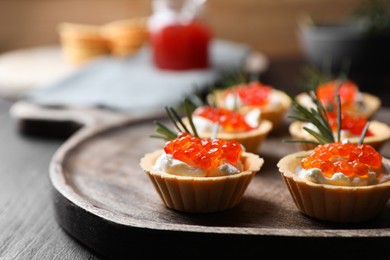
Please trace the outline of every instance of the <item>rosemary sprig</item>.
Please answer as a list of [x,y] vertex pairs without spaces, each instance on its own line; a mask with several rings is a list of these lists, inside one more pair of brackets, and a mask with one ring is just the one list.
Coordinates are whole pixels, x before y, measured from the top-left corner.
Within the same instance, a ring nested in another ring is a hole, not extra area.
[[364,140],[365,137],[369,127],[370,122],[367,122],[362,132],[358,142],[359,146],[361,144],[363,144]]
[[[310,141],[310,143],[319,144],[335,142],[334,136],[327,117],[326,110],[322,104],[318,99],[315,92],[311,91],[309,94],[317,108],[307,108],[300,104],[294,97],[290,96],[292,101],[292,105],[295,110],[295,114],[289,115],[288,117],[294,120],[311,123],[316,126],[319,132],[314,131],[306,127],[303,129],[314,137],[317,141]],[[302,142],[302,140],[286,140],[286,142]]]
[[[342,112],[340,95],[336,94],[337,106],[337,139],[336,141],[327,116],[327,111],[318,98],[316,94],[313,91],[309,93],[311,98],[313,102],[316,106],[316,108],[307,108],[300,104],[298,102],[295,98],[290,96],[292,100],[293,108],[295,108],[295,114],[289,116],[289,118],[299,121],[311,123],[316,126],[319,132],[313,130],[307,127],[303,127],[303,129],[313,136],[317,141],[310,140],[292,139],[285,140],[285,142],[294,143],[304,143],[319,144],[332,143],[337,141],[340,142],[341,140],[342,118],[341,112]],[[362,144],[366,135],[369,125],[368,121],[359,138],[358,144]]]
[[166,112],[169,118],[173,124],[175,128],[175,130],[170,129],[165,125],[158,121],[155,121],[154,123],[156,127],[156,131],[160,135],[152,135],[149,137],[160,139],[167,141],[171,140],[177,137],[179,133],[183,132],[187,132],[196,137],[199,137],[192,119],[193,106],[190,100],[186,98],[184,101],[184,108],[185,112],[190,124],[191,130],[186,126],[182,120],[182,118],[174,108],[170,107],[165,107]]

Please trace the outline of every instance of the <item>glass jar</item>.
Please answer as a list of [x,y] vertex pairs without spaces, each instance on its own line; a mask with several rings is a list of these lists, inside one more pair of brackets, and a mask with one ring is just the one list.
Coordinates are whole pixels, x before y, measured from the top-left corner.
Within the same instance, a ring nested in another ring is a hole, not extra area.
[[161,69],[176,70],[203,69],[209,67],[209,45],[212,35],[211,30],[203,18],[203,11],[206,0],[153,0],[153,14],[149,17],[148,26],[153,61],[156,67]]

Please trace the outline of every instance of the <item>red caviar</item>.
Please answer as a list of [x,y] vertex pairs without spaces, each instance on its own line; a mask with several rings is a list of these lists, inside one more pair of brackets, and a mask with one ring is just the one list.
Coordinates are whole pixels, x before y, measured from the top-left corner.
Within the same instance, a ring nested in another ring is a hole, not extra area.
[[[347,107],[355,103],[359,90],[357,84],[352,81],[340,81],[334,80],[319,85],[316,90],[318,98],[325,106],[330,105],[334,105],[337,103],[336,98],[337,93],[339,94],[342,107]],[[338,91],[335,90],[338,88]]]
[[[356,136],[360,136],[364,128],[367,123],[367,118],[361,115],[343,112],[341,116],[341,130],[348,130],[352,135]],[[331,112],[327,111],[327,117],[330,125],[333,131],[337,131],[338,123],[337,112]],[[373,133],[369,130],[367,130],[365,137],[372,136],[373,136]]]
[[229,141],[216,138],[217,139],[202,139],[195,137],[188,133],[184,132],[179,134],[177,138],[167,142],[164,148],[165,153],[173,156],[173,158],[193,166],[199,167],[207,171],[216,168],[225,162],[235,165],[240,159],[242,152],[242,147],[238,141]]
[[370,169],[375,170],[380,169],[382,164],[382,157],[371,145],[365,144],[358,145],[350,143],[335,142],[337,143],[329,143],[317,146],[310,155],[302,159],[301,164],[302,167],[307,170],[313,168],[319,168],[326,177],[332,177],[334,173],[341,172],[345,175],[351,177],[355,176],[366,177]]
[[219,108],[208,106],[202,106],[204,107],[199,107],[195,110],[193,114],[207,119],[215,123],[219,122],[222,128],[226,131],[249,131],[255,129],[249,125],[246,121],[244,115],[238,112],[232,111],[225,108]]
[[246,84],[242,84],[230,89],[226,91],[226,95],[230,94],[234,94],[238,96],[242,102],[246,105],[255,106],[262,106],[268,104],[269,100],[269,96],[272,90],[273,89],[269,86],[257,81],[256,81]]

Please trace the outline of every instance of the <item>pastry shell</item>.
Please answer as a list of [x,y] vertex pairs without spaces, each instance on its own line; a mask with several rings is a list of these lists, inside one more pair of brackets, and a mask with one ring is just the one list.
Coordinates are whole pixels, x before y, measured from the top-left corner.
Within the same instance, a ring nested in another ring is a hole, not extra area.
[[[295,170],[299,164],[302,157],[308,155],[311,151],[301,151],[296,153],[290,154],[280,159],[277,166],[297,208],[305,215],[319,220],[342,223],[367,221],[377,216],[384,208],[390,196],[390,181],[379,184],[367,186],[336,186],[324,184],[318,184],[301,179],[296,175]],[[383,163],[389,164],[390,160],[384,158]]]
[[[261,110],[261,118],[258,120],[263,120],[265,119],[271,121],[273,125],[273,129],[278,128],[282,124],[285,115],[291,106],[291,100],[289,96],[284,92],[280,90],[273,89],[273,94],[278,101],[281,101],[277,105],[269,104],[262,106],[249,106],[245,105],[238,108],[241,113],[245,114],[249,112],[253,109],[257,108]],[[224,100],[225,90],[215,90],[213,94],[215,101],[217,107],[224,107]]]
[[146,17],[135,17],[127,19],[116,20],[103,25],[101,29],[103,35],[108,41],[111,53],[116,56],[123,57],[132,54],[140,49],[148,40],[147,19]]
[[[390,139],[390,127],[385,123],[378,121],[372,120],[374,121],[370,121],[369,129],[373,134],[373,136],[365,137],[364,142],[365,144],[369,144],[378,150]],[[290,124],[289,129],[290,134],[293,139],[302,140],[311,140],[316,141],[316,139],[305,131],[303,128],[304,123],[299,121],[295,121]],[[297,148],[300,150],[310,150],[315,148],[316,144],[306,143],[297,143]],[[353,137],[348,139],[351,143],[355,143],[355,144],[359,142],[360,137]]]
[[241,160],[244,166],[244,171],[240,173],[226,176],[210,177],[201,177],[179,176],[152,169],[156,160],[163,152],[163,150],[157,150],[144,156],[140,161],[140,166],[149,177],[154,187],[165,206],[171,209],[183,212],[196,213],[206,213],[222,211],[236,206],[241,200],[249,184],[254,176],[262,167],[264,160],[255,154],[243,152]]
[[64,22],[59,24],[57,29],[60,36],[60,41],[62,46],[63,54],[66,60],[73,64],[80,64],[90,60],[98,56],[109,54],[109,49],[107,40],[103,36],[99,26]]
[[[235,140],[241,143],[245,148],[246,152],[254,153],[258,152],[263,142],[268,135],[272,131],[273,125],[271,121],[262,119],[259,125],[256,129],[250,131],[242,132],[229,132],[219,131],[216,137],[221,139],[230,141]],[[198,132],[199,138],[211,138],[212,134],[213,133],[204,131],[202,132]],[[183,123],[189,126],[188,118],[183,118]]]
[[[379,109],[380,108],[382,103],[379,97],[376,96],[369,93],[363,92],[361,94],[362,99],[360,105],[358,104],[348,109],[348,111],[357,114],[362,115],[369,119],[372,118]],[[310,98],[307,93],[301,93],[296,96],[296,100],[302,105],[305,106],[305,100],[310,99]]]

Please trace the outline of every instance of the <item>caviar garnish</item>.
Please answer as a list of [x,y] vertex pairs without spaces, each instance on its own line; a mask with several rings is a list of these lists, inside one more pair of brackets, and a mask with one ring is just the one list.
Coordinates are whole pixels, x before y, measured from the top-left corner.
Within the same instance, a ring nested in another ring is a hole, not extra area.
[[341,106],[343,108],[347,107],[355,103],[356,101],[359,90],[357,84],[350,80],[344,81],[333,80],[320,84],[316,89],[317,95],[319,100],[327,107],[331,105],[336,105],[336,96],[338,95],[340,96]]
[[163,124],[157,121],[155,123],[157,127],[156,130],[159,135],[152,135],[151,137],[165,140],[164,150],[166,154],[172,155],[173,158],[181,161],[195,167],[199,167],[206,171],[209,171],[218,167],[223,163],[227,162],[233,165],[237,165],[243,152],[241,144],[237,141],[230,141],[217,138],[212,139],[206,138],[203,139],[199,137],[192,119],[193,110],[190,109],[191,104],[189,100],[185,98],[184,107],[187,117],[190,122],[192,132],[189,131],[183,122],[181,118],[174,108],[166,107],[166,111],[176,130],[172,130]]
[[233,165],[235,165],[239,160],[242,152],[242,148],[239,142],[235,141],[228,141],[216,138],[217,139],[203,139],[195,137],[188,133],[184,132],[179,133],[178,137],[166,143],[164,149],[165,153],[172,155],[173,158],[181,161],[192,166],[199,167],[206,171],[216,168],[226,161]]
[[[367,118],[362,115],[355,114],[351,114],[344,111],[341,115],[341,130],[348,130],[352,135],[356,136],[360,136],[362,133],[365,127],[368,122]],[[328,120],[331,127],[334,132],[336,132],[338,127],[338,117],[337,112],[329,112],[328,110],[327,114]],[[368,136],[373,136],[373,133],[369,130],[367,130],[367,132],[365,136],[370,137]]]
[[247,123],[245,119],[244,115],[239,112],[229,110],[225,108],[220,108],[209,106],[202,106],[194,110],[193,115],[205,118],[209,120],[214,123],[219,123],[222,128],[226,131],[249,131],[255,129]]
[[269,100],[269,96],[272,90],[273,89],[269,86],[264,84],[258,81],[255,81],[245,84],[236,85],[236,86],[229,89],[225,92],[226,95],[233,94],[237,96],[245,105],[256,106],[262,106],[268,104]]
[[367,177],[370,169],[374,171],[380,169],[382,164],[382,157],[371,145],[365,144],[355,145],[357,144],[337,142],[335,143],[330,143],[317,146],[310,155],[302,159],[301,164],[302,168],[306,169],[319,168],[326,177],[332,177],[334,173],[340,172],[349,177],[359,176],[360,177]]

